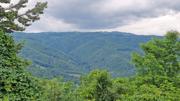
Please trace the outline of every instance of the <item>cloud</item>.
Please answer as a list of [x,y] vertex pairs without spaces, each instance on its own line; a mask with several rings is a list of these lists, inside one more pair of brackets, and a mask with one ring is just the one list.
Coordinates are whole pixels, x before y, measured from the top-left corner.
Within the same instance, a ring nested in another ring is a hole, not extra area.
[[73,31],[77,29],[76,26],[75,26],[72,24],[66,23],[59,19],[55,18],[51,16],[42,16],[40,21],[36,22],[31,26],[26,29],[26,32],[52,32],[67,31]]
[[167,31],[174,30],[180,31],[180,13],[176,13],[178,14],[171,14],[167,15],[154,18],[148,18],[142,19],[139,21],[134,21],[130,23],[127,25],[122,26],[112,29],[107,30],[109,31],[115,31],[119,30],[117,31],[130,32],[135,33],[141,35],[152,35],[150,34],[157,35],[164,35]]
[[[77,30],[82,31],[87,30],[85,31],[108,30],[115,30],[119,31],[124,30],[128,32],[141,33],[146,33],[146,32],[151,34],[158,33],[162,33],[164,32],[159,30],[169,30],[173,28],[179,28],[176,26],[179,26],[178,22],[179,16],[174,17],[171,13],[173,12],[174,15],[179,15],[180,9],[180,0],[126,0],[45,0],[48,1],[49,2],[48,7],[48,8],[42,18],[41,21],[33,25],[33,27],[28,28],[29,31],[33,30],[46,31],[68,31]],[[150,25],[154,25],[158,29],[152,29],[152,31],[148,30],[148,32],[147,30]],[[174,27],[167,26],[168,23],[173,23]],[[35,2],[34,0],[30,0],[31,4],[31,5]],[[157,26],[162,25],[161,27],[161,28]],[[46,1],[42,0],[40,1]]]

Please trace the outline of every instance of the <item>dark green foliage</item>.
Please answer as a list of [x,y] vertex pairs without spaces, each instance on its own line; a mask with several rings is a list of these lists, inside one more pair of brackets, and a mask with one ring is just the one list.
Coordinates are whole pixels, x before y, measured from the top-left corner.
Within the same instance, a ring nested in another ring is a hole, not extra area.
[[21,31],[25,30],[25,27],[30,25],[33,22],[39,19],[39,15],[43,13],[43,9],[47,7],[47,3],[42,3],[38,2],[35,7],[24,12],[22,12],[22,9],[26,8],[26,6],[28,2],[28,0],[20,0],[15,4],[11,3],[11,0],[0,0],[0,100],[3,101],[35,101],[40,100],[40,98],[41,94],[42,94],[40,85],[38,84],[38,80],[33,77],[27,72],[25,67],[29,66],[29,62],[21,58],[17,55],[22,47],[22,44],[16,44],[12,37],[8,34],[6,33],[10,33],[16,31]]
[[[21,31],[25,30],[25,27],[30,26],[32,22],[33,22],[40,19],[40,14],[42,14],[44,9],[45,8],[47,7],[47,3],[44,3],[38,2],[35,7],[24,12],[22,12],[22,9],[26,8],[28,1],[29,0],[18,0],[18,3],[17,4],[13,4],[12,5],[11,0],[0,0],[0,27],[3,31],[8,32]],[[7,7],[5,7],[1,4],[5,4],[9,6]]]
[[2,31],[0,31],[0,99],[7,99],[11,101],[24,101],[22,100],[28,101],[38,99],[41,93],[40,91],[40,87],[38,84],[37,80],[30,75],[30,74],[25,71],[25,67],[27,67],[29,63],[25,60],[17,56],[17,54],[21,48],[23,46],[20,44],[15,44],[14,40],[13,39],[10,35],[6,34]]
[[12,37],[8,34],[6,33],[10,33],[16,31],[21,31],[25,30],[25,27],[30,25],[33,22],[39,19],[39,15],[43,13],[43,9],[47,7],[47,3],[42,3],[38,2],[35,7],[24,12],[22,12],[22,9],[25,9],[28,2],[28,0],[19,0],[16,5],[12,3],[11,0],[0,0],[0,100],[7,101],[35,101],[40,100],[41,91],[41,87],[39,85],[37,80],[29,74],[26,70],[26,68],[29,64],[29,62],[21,58],[17,55],[22,47],[22,44],[16,44]]

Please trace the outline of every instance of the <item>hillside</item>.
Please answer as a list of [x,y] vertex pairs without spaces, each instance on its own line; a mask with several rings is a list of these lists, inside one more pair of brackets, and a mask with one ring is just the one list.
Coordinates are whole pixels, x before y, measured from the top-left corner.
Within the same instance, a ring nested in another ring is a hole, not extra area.
[[102,68],[108,70],[114,76],[126,76],[133,75],[134,71],[133,67],[130,62],[131,53],[135,51],[139,51],[139,44],[146,42],[152,38],[152,36],[142,36],[134,35],[129,33],[113,32],[64,32],[52,33],[45,32],[47,33],[15,33],[14,36],[17,41],[24,41],[25,45],[20,55],[32,61],[32,66],[28,70],[32,72],[33,74],[37,76],[49,78],[59,76],[63,76],[66,80],[79,78],[79,76],[97,68]]

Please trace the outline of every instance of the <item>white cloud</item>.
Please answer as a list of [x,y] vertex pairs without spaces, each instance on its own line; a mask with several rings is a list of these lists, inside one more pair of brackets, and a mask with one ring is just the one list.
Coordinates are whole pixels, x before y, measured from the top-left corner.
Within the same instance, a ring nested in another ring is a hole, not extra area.
[[180,13],[176,13],[178,14],[173,14],[162,16],[155,18],[146,18],[139,21],[134,21],[126,25],[113,29],[110,30],[112,30],[129,32],[138,34],[149,35],[164,35],[167,31],[174,30],[180,31]]
[[96,3],[96,4],[100,11],[108,13],[114,12],[118,12],[127,11],[125,12],[132,11],[130,12],[134,11],[139,12],[137,11],[142,12],[148,10],[159,10],[168,9],[175,10],[180,9],[179,6],[180,0],[172,0],[174,1],[170,0],[99,0],[102,2]]
[[36,22],[31,26],[26,29],[26,32],[52,32],[67,31],[73,31],[77,29],[75,26],[75,25],[70,24],[66,23],[63,21],[59,19],[55,18],[51,16],[47,16],[49,15],[45,16],[42,16],[40,21]]
[[133,11],[144,10],[150,8],[151,2],[150,0],[105,0],[101,1],[102,2],[96,4],[96,8],[97,7],[99,12],[108,14],[109,13],[122,12]]

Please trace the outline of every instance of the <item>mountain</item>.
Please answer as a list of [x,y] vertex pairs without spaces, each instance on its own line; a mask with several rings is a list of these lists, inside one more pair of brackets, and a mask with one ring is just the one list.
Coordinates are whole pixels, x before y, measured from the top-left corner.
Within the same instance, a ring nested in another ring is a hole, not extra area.
[[116,32],[44,32],[42,33],[14,33],[13,35],[16,41],[20,42],[24,41],[24,47],[20,54],[21,56],[32,61],[32,65],[27,69],[35,75],[41,77],[50,78],[59,76],[63,76],[66,80],[77,79],[82,75],[92,70],[97,68],[101,69],[105,69],[111,72],[113,76],[129,76],[134,74],[134,69],[130,62],[131,57],[131,53],[134,52],[140,51],[139,44],[146,42],[154,36],[144,36],[136,35],[128,33]]

